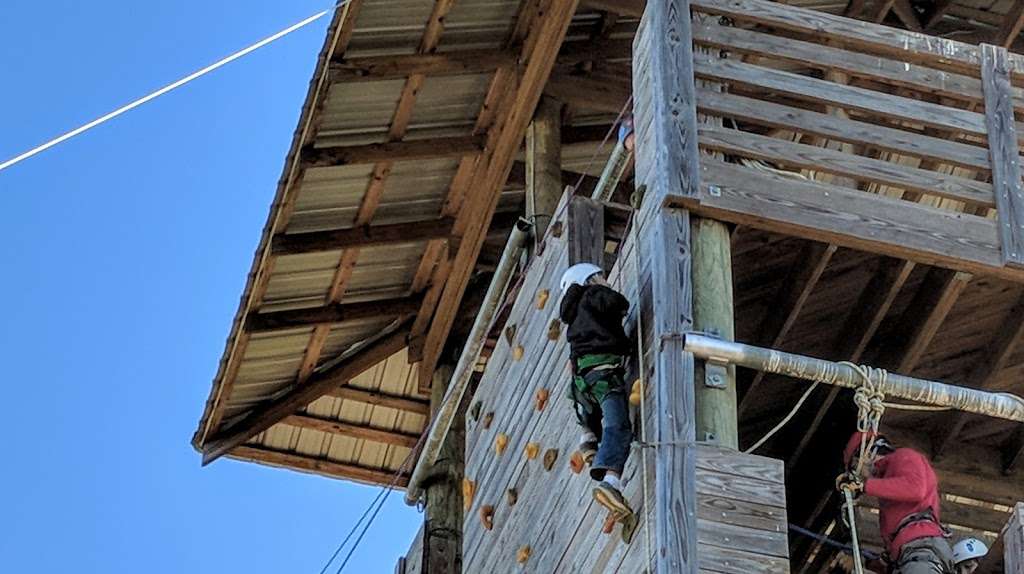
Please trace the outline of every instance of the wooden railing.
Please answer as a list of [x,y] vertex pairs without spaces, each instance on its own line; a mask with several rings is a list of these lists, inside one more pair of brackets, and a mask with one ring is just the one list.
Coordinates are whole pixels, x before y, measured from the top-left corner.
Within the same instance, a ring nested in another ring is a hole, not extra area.
[[679,198],[678,205],[722,219],[945,267],[1024,280],[1024,195],[1018,158],[1023,131],[1014,114],[1024,114],[1024,89],[1014,85],[1013,69],[1024,70],[1024,60],[994,46],[979,47],[760,0],[693,0],[693,75],[696,81],[697,133],[701,150],[700,195]]

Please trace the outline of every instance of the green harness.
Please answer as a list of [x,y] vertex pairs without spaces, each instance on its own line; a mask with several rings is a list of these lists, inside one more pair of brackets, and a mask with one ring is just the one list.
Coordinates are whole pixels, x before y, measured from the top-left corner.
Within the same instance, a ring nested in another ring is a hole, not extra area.
[[615,354],[592,354],[583,356],[575,361],[573,378],[569,387],[568,397],[573,401],[577,417],[581,425],[585,426],[591,415],[597,411],[605,398],[612,392],[623,391],[624,387],[623,378],[623,357]]

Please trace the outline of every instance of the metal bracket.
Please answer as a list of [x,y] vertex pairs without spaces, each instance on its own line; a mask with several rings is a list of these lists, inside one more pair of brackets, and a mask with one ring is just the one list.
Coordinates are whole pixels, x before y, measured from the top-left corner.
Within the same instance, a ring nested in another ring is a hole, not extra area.
[[706,387],[720,389],[726,389],[728,377],[728,363],[715,360],[707,360],[705,363],[705,372],[704,383]]

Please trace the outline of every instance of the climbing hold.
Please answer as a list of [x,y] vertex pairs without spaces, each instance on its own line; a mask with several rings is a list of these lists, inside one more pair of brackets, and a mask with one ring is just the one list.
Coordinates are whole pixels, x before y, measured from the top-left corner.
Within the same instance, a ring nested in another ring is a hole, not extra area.
[[561,323],[560,319],[556,318],[551,321],[551,322],[548,328],[547,335],[548,339],[552,341],[556,341],[559,339],[561,331]]
[[570,456],[569,466],[573,473],[577,474],[581,473],[585,465],[585,459],[583,455],[580,451],[576,451]]
[[517,331],[517,326],[514,324],[509,324],[504,330],[504,334],[507,342],[511,346],[514,342]]
[[506,491],[507,502],[510,507],[515,505],[518,499],[518,491],[514,488],[510,488]]
[[471,508],[475,494],[476,484],[474,481],[464,477],[462,483],[462,487],[464,510],[467,511]]
[[482,425],[484,429],[489,429],[492,423],[494,416],[494,411],[485,414],[483,418]]
[[552,236],[557,238],[562,236],[564,225],[562,221],[555,221],[549,228],[549,232]]
[[602,528],[602,533],[607,534],[612,532],[616,523],[618,522],[618,518],[617,514],[613,512],[609,512],[604,521]]
[[472,420],[477,422],[479,415],[482,405],[480,401],[476,401],[472,406],[469,413]]
[[485,505],[480,508],[479,513],[479,517],[485,529],[489,531],[493,529],[493,519],[494,507],[491,505]]
[[525,457],[529,460],[534,460],[538,456],[540,447],[539,443],[533,442],[529,442],[525,447],[524,451]]
[[508,437],[505,433],[500,433],[496,436],[494,445],[495,453],[500,456],[504,452],[507,446],[508,442]]
[[643,385],[640,379],[637,379],[632,385],[630,394],[629,399],[630,404],[634,406],[639,406],[642,401]]
[[543,411],[550,396],[550,392],[545,388],[541,388],[536,391],[535,396],[535,407],[537,411]]
[[637,529],[638,523],[637,517],[634,513],[630,513],[618,519],[622,522],[621,537],[622,541],[626,544],[630,544]]
[[558,449],[549,449],[544,453],[543,464],[545,470],[550,471],[553,467],[558,457]]
[[529,558],[531,554],[531,549],[529,545],[526,545],[519,548],[516,555],[516,559],[519,564],[524,564]]
[[521,360],[524,355],[524,349],[522,345],[516,345],[513,349],[513,356],[514,360]]
[[538,310],[543,310],[549,298],[550,294],[549,290],[543,289],[538,292],[536,306]]

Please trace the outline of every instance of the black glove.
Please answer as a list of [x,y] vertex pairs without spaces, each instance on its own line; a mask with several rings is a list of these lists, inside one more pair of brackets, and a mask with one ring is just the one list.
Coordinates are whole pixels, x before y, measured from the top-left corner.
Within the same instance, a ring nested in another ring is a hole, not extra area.
[[864,480],[858,474],[851,472],[847,472],[839,475],[836,479],[836,489],[841,492],[849,491],[855,499],[864,493]]

